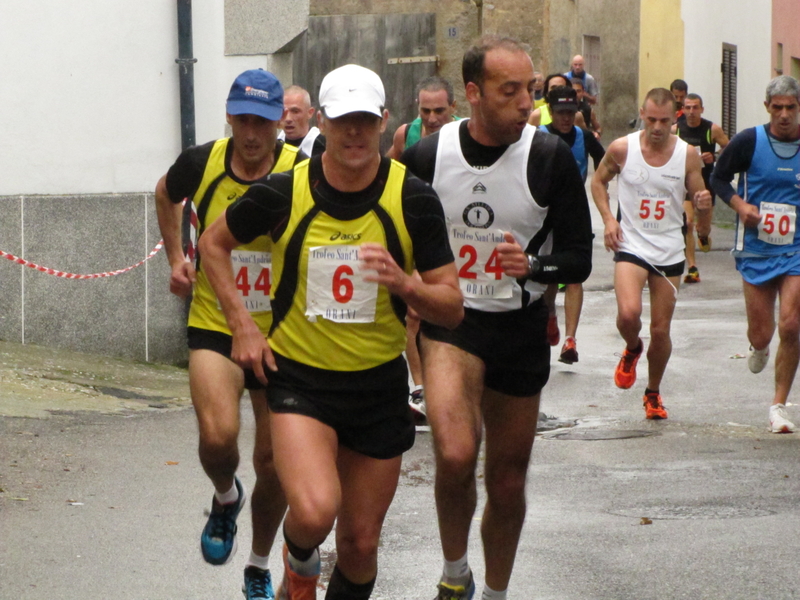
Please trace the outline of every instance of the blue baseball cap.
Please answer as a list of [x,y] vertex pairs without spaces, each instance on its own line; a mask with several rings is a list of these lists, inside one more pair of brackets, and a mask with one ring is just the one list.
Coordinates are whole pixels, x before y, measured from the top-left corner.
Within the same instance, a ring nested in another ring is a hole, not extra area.
[[276,77],[271,73],[262,69],[254,69],[243,72],[236,78],[230,90],[226,106],[226,112],[232,115],[251,114],[259,116],[272,121],[277,121],[281,119],[284,110],[282,85]]

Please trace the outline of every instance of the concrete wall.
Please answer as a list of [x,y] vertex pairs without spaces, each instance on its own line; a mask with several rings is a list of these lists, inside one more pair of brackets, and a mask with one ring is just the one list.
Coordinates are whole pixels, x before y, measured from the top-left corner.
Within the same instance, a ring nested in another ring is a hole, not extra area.
[[765,87],[774,73],[771,68],[771,47],[770,36],[766,34],[772,26],[771,0],[683,0],[681,15],[685,24],[685,55],[684,74],[690,90],[703,96],[705,111],[703,117],[720,124],[722,112],[722,79],[720,70],[723,43],[737,45],[737,129],[741,130],[768,121],[763,104]]
[[[669,88],[670,83],[676,78],[687,79],[684,75],[684,20],[681,13],[681,0],[642,0],[640,7],[640,33],[638,103],[640,106],[648,90],[658,87]],[[703,21],[704,30],[712,29],[707,25],[715,21]],[[692,82],[687,80],[690,91],[693,91]],[[714,30],[719,29],[715,23]]]
[[[183,320],[183,302],[168,293],[169,268],[161,253],[140,267],[113,277],[79,280],[56,277],[4,260],[0,266],[0,304],[5,308],[0,315],[0,339],[159,362],[180,362],[185,356],[185,324]],[[0,197],[0,238],[6,251],[40,265],[75,274],[101,273],[124,268],[137,262],[149,254],[160,238],[154,212],[152,194],[130,193],[110,195]]]
[[[800,79],[800,0],[772,0],[772,57],[773,75],[784,74]],[[777,50],[779,42],[782,46],[783,61],[779,63]],[[781,74],[776,70],[781,69]]]

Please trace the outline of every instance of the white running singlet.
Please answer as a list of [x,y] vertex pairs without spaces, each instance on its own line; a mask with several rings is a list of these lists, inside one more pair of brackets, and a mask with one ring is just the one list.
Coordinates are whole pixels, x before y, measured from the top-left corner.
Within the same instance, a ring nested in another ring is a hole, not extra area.
[[[509,146],[500,158],[488,168],[475,168],[467,163],[461,150],[459,129],[464,120],[443,125],[439,133],[433,186],[441,200],[447,221],[450,240],[459,273],[459,281],[466,307],[489,312],[503,312],[522,308],[522,289],[516,279],[506,276],[498,266],[495,248],[502,239],[502,232],[510,232],[524,249],[541,229],[548,211],[536,203],[529,190],[527,168],[531,144],[536,128],[529,125],[525,127],[520,140]],[[528,280],[523,284],[530,295],[529,304],[541,297],[547,286]],[[538,253],[549,254],[552,248],[552,235],[548,237]]]
[[686,193],[685,183],[687,143],[678,138],[670,160],[663,167],[655,167],[648,164],[642,155],[640,141],[640,131],[627,135],[628,146],[627,157],[618,179],[619,217],[622,233],[620,251],[632,254],[655,266],[666,266],[676,264],[684,260],[683,203]]

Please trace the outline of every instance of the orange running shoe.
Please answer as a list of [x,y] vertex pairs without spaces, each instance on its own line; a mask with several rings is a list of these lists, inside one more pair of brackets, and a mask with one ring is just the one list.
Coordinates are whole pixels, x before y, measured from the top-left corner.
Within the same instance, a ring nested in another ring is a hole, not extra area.
[[547,341],[550,346],[557,346],[560,341],[560,333],[558,325],[557,315],[554,313],[549,315],[546,333]]
[[288,560],[288,548],[284,543],[283,552],[283,558],[284,570],[283,579],[281,584],[277,591],[276,600],[316,600],[317,583],[320,577],[319,573],[313,576],[302,576],[293,571]]
[[645,408],[646,419],[656,420],[661,419],[668,419],[668,414],[663,405],[659,392],[649,392],[644,395],[643,402],[644,410]]
[[558,361],[567,364],[572,364],[578,362],[578,353],[576,347],[576,339],[570,336],[566,338]]
[[622,389],[628,389],[633,386],[636,380],[636,366],[643,350],[643,342],[639,338],[638,350],[630,351],[626,348],[623,353],[621,358],[615,370],[614,379],[616,386]]

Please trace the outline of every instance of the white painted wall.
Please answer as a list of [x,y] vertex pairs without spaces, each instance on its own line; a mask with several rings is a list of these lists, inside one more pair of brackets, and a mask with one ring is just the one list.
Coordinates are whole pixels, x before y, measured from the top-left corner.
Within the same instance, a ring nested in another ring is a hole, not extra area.
[[[0,138],[0,195],[116,193],[150,191],[181,150],[177,54],[177,9],[175,0],[23,0],[0,0]],[[193,37],[195,64],[196,139],[198,144],[225,135],[225,98],[235,76],[245,69],[269,66],[267,56],[224,57],[224,0],[207,0],[193,4]]]
[[765,89],[771,77],[770,53],[771,9],[771,0],[683,0],[681,10],[685,28],[684,43],[685,59],[684,78],[688,84],[690,92],[698,93],[703,99],[705,108],[704,117],[719,124],[721,120],[722,96],[722,77],[720,67],[722,60],[722,42],[736,45],[738,49],[737,129],[741,130],[768,121],[768,116],[763,105]]

